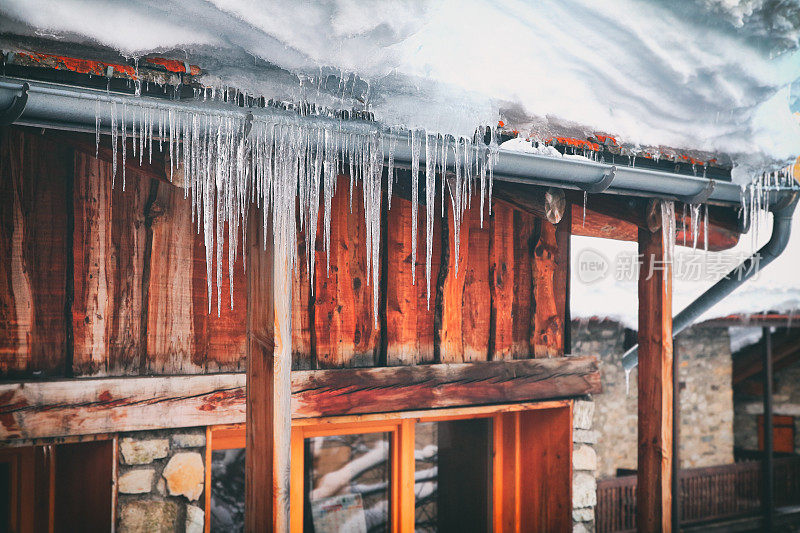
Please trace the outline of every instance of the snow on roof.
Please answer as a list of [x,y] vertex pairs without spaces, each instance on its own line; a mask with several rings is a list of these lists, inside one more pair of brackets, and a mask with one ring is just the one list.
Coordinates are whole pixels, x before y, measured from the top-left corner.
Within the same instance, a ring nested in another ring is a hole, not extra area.
[[0,4],[0,47],[65,54],[78,46],[137,58],[151,53],[201,66],[205,84],[228,85],[275,100],[308,98],[323,104],[367,105],[384,124],[426,129],[433,132],[470,135],[477,125],[495,124],[499,118],[526,136],[538,136],[545,125],[578,125],[589,131],[607,131],[632,144],[689,148],[729,154],[738,165],[734,172],[744,182],[767,163],[788,163],[800,147],[800,127],[790,118],[791,86],[800,71],[798,0],[775,2],[733,2],[713,0],[654,2],[641,0],[533,2],[387,0],[371,2],[334,0],[293,3],[263,0],[234,0],[155,2],[147,0],[60,0],[6,0]]
[[[637,243],[576,236],[572,240],[571,316],[576,319],[605,318],[615,320],[633,329],[638,329],[638,298],[637,279],[631,270],[631,262],[636,261]],[[789,244],[781,256],[758,273],[757,277],[746,282],[703,315],[698,321],[734,315],[752,315],[771,311],[790,314],[800,314],[800,276],[797,271],[800,264],[800,209],[795,214]],[[673,290],[673,315],[678,313],[715,282],[734,268],[746,257],[765,244],[771,234],[771,214],[744,236],[736,247],[722,252],[706,252],[676,246]],[[607,270],[601,275],[592,274],[586,264],[606,261]]]

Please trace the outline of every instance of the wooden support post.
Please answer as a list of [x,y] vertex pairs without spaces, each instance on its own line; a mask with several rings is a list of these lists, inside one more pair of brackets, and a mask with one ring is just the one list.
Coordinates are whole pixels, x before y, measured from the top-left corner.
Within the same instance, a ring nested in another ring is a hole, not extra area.
[[763,487],[762,491],[763,523],[762,531],[773,532],[774,498],[774,457],[773,400],[772,396],[773,392],[772,336],[770,327],[766,325],[763,329],[764,348],[763,353],[763,405],[764,409],[763,438],[764,445],[763,456]]
[[247,307],[247,362],[245,512],[246,531],[273,532],[289,531],[289,476],[291,419],[290,404],[291,338],[284,329],[291,329],[279,318],[286,315],[286,300],[291,301],[291,276],[284,262],[274,254],[272,231],[268,229],[266,250],[262,213],[253,209],[248,217],[247,258],[248,292]]
[[665,253],[661,232],[653,233],[645,229],[639,229],[639,253],[642,259],[638,285],[639,301],[638,432],[638,470],[637,521],[639,532],[669,531],[671,527],[672,429],[672,397],[673,393],[672,368],[672,277],[671,266],[665,262]]

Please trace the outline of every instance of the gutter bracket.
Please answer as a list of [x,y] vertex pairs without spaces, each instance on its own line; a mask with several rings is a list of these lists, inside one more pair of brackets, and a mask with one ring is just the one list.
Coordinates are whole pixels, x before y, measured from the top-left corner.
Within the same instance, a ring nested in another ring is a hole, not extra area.
[[596,182],[584,185],[582,188],[586,193],[602,193],[610,187],[616,176],[617,167],[613,164],[607,172],[605,172],[601,179]]
[[15,95],[10,106],[0,112],[0,125],[5,126],[13,124],[22,114],[27,104],[29,85],[28,83],[23,83],[21,89],[21,94]]
[[705,187],[701,191],[694,195],[688,196],[679,197],[677,198],[687,204],[693,205],[705,203],[709,199],[713,192],[715,188],[715,182],[713,179],[709,179]]

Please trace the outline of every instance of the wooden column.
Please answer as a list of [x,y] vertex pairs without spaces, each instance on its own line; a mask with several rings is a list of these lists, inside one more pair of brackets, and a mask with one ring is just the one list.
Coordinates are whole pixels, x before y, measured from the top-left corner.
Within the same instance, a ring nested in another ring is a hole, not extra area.
[[639,252],[641,259],[638,288],[639,298],[639,322],[638,409],[638,472],[637,517],[638,530],[646,532],[667,531],[671,530],[672,424],[672,398],[673,394],[672,365],[672,277],[671,266],[664,263],[665,256],[661,233],[652,233],[645,229],[639,229]]
[[277,319],[285,314],[286,299],[291,306],[291,278],[284,262],[274,254],[272,232],[269,228],[264,250],[263,218],[261,212],[253,209],[248,217],[247,258],[247,362],[245,512],[246,531],[288,531],[288,510],[291,417],[290,402],[291,344],[285,321]]

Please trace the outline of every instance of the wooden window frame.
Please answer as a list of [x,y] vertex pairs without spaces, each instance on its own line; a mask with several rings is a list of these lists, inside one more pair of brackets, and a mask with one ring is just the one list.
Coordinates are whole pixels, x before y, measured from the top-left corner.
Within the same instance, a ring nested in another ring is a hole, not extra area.
[[[489,513],[494,532],[520,531],[524,503],[522,492],[520,416],[523,412],[552,409],[568,409],[569,423],[569,503],[571,507],[571,492],[572,400],[551,401],[483,406],[475,406],[416,411],[294,419],[292,423],[291,446],[290,531],[302,533],[304,514],[304,441],[308,438],[350,434],[386,432],[390,434],[390,529],[393,533],[413,532],[415,524],[414,461],[415,425],[421,423],[486,418],[492,421],[491,443],[492,447],[490,505]],[[207,426],[205,512],[205,532],[210,533],[212,451],[245,447],[245,424]]]

